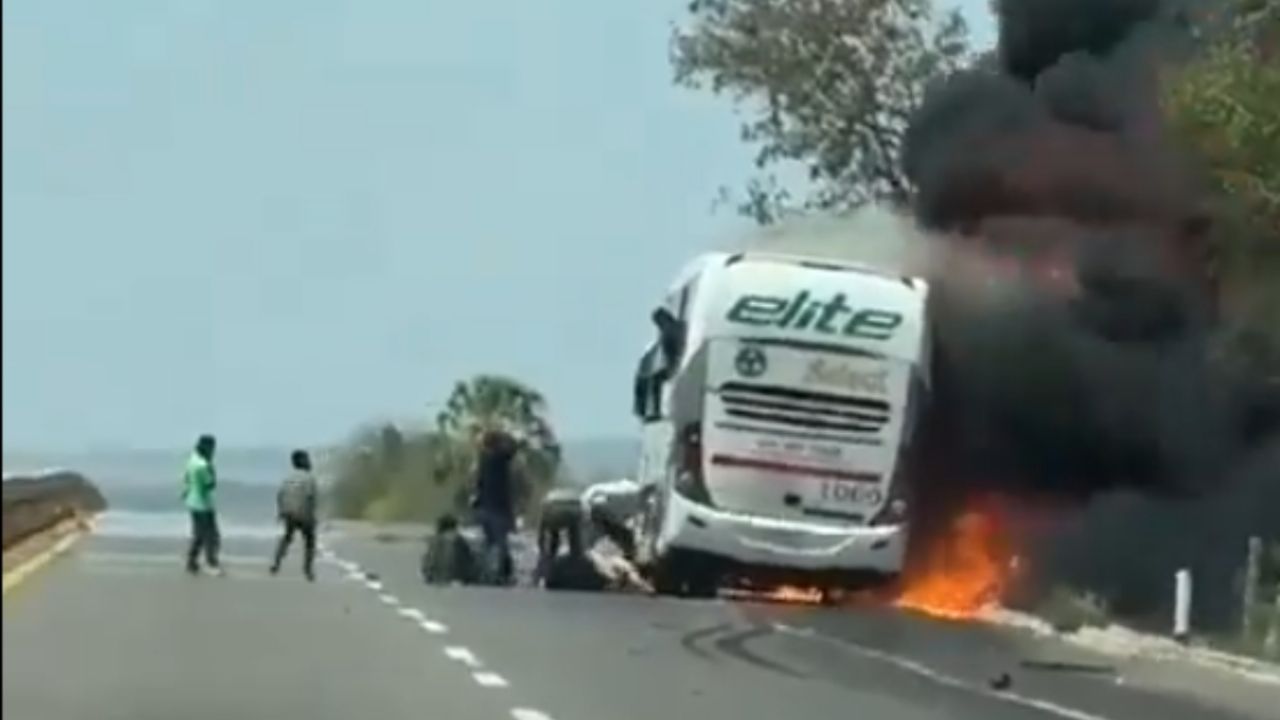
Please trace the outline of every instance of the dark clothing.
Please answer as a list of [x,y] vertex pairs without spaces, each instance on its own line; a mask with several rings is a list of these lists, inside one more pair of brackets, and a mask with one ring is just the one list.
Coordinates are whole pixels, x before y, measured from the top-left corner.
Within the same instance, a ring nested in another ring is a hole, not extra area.
[[630,529],[625,525],[606,512],[594,510],[591,514],[591,523],[596,532],[605,536],[622,552],[624,557],[629,561],[635,561],[636,548],[634,536]]
[[514,565],[510,549],[509,536],[515,523],[509,514],[481,508],[477,510],[476,518],[482,530],[484,543],[484,549],[482,557],[485,582],[496,584],[509,584],[514,574]]
[[539,579],[547,579],[551,567],[559,555],[562,535],[567,540],[570,555],[582,555],[585,550],[582,531],[583,516],[581,502],[575,496],[567,500],[546,502],[542,509],[538,541],[539,552],[538,575]]
[[475,484],[475,509],[514,518],[515,513],[512,474],[513,455],[503,452],[485,452],[479,459]]
[[316,525],[315,520],[282,515],[284,526],[283,533],[279,540],[271,570],[273,574],[278,572],[285,556],[292,541],[295,533],[301,533],[304,541],[304,552],[303,565],[304,573],[308,579],[314,579],[314,559],[316,543]]
[[422,571],[425,583],[442,585],[456,582],[467,584],[475,582],[477,570],[475,557],[469,542],[455,529],[436,533],[429,541],[427,552],[423,558]]
[[187,568],[189,572],[195,573],[199,572],[199,556],[203,551],[207,565],[213,568],[219,568],[218,554],[220,543],[220,535],[215,512],[211,510],[192,510],[190,514],[191,520],[191,540],[187,555]]
[[476,520],[483,530],[484,548],[482,555],[483,578],[485,582],[497,584],[509,584],[513,574],[513,564],[509,544],[509,536],[515,524],[515,512],[512,467],[514,456],[511,448],[503,442],[485,448],[480,455],[476,472],[474,508]]
[[597,592],[605,590],[609,584],[609,580],[600,571],[586,554],[570,554],[556,558],[550,563],[545,581],[546,590],[563,590]]

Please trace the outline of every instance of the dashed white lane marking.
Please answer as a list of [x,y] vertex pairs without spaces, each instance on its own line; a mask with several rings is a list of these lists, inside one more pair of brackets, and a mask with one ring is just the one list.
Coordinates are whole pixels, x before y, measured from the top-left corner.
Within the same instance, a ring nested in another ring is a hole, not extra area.
[[473,672],[472,675],[475,681],[483,687],[496,688],[504,688],[510,686],[505,678],[495,673],[489,672]]
[[470,649],[462,646],[449,646],[444,649],[445,655],[451,659],[473,668],[481,667],[481,663]]
[[[325,559],[346,570],[348,579],[363,582],[370,590],[379,593],[379,599],[388,606],[399,606],[399,600],[393,595],[383,592],[384,586],[381,582],[370,578],[363,573],[358,564],[341,559],[331,552],[324,552]],[[427,619],[422,611],[415,608],[400,607],[397,611],[401,616],[414,621],[425,631],[432,634],[444,634],[448,632],[448,627],[441,623]],[[450,646],[445,648],[446,656],[467,666],[474,669],[482,667],[482,663],[469,648],[461,646]],[[497,673],[475,670],[471,674],[476,683],[485,688],[503,688],[510,687],[508,681]],[[514,720],[553,720],[550,716],[535,709],[523,708],[514,708],[511,712]]]
[[524,708],[513,708],[511,711],[512,718],[515,720],[553,720],[551,716],[536,709]]
[[426,620],[424,613],[416,608],[401,608],[396,612],[401,616],[413,621],[420,623]]
[[992,691],[959,678],[941,673],[913,660],[848,642],[823,637],[808,629],[801,629],[779,623],[773,623],[774,630],[803,637],[827,640],[855,654],[891,665],[900,669],[923,677],[943,686],[961,690],[1039,710],[1071,720],[1110,720],[1104,716],[1097,715],[1073,708],[1007,691]]
[[448,632],[448,628],[444,624],[430,620],[424,620],[419,623],[423,630],[429,633],[436,634],[444,634]]

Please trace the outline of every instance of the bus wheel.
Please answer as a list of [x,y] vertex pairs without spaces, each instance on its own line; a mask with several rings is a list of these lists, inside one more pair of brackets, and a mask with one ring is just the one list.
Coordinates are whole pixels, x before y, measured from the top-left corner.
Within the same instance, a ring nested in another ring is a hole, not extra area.
[[718,596],[719,588],[719,576],[707,568],[707,572],[692,573],[688,582],[688,595],[693,598],[704,599],[713,599]]
[[663,595],[683,597],[685,589],[686,579],[682,573],[678,557],[674,557],[670,554],[656,556],[652,568],[652,582],[654,589],[658,594]]
[[658,558],[654,565],[653,582],[655,590],[660,594],[692,598],[707,599],[717,597],[720,581],[720,574],[714,564],[699,557],[680,551],[671,551]]

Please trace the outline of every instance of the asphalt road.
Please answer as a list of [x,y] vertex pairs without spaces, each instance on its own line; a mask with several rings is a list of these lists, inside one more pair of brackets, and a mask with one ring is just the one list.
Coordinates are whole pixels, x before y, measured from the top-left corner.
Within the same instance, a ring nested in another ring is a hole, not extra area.
[[[515,718],[519,720],[651,720],[656,717],[718,720],[785,717],[911,720],[916,718],[1121,720],[1248,719],[1274,718],[1280,690],[1200,669],[1137,663],[1102,669],[1105,659],[1011,631],[930,621],[887,610],[846,610],[483,588],[428,588],[417,577],[418,542],[383,542],[362,532],[327,538],[334,555],[323,564],[317,584],[301,579],[296,556],[278,579],[265,575],[268,540],[232,537],[226,547],[230,577],[188,578],[180,571],[180,538],[94,537],[21,587],[4,602],[3,712],[18,720],[265,718]],[[1005,690],[991,689],[990,681],[1006,673],[1013,683]],[[1034,669],[1023,662],[1057,663],[1058,669]]]

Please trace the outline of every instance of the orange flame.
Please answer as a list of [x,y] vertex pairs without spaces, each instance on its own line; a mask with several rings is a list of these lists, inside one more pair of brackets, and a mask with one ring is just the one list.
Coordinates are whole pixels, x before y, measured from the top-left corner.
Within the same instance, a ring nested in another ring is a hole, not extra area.
[[820,604],[823,600],[823,594],[820,589],[785,585],[776,587],[764,593],[763,596],[770,601],[795,604]]
[[905,585],[895,604],[900,607],[947,619],[973,619],[998,603],[1011,575],[1016,569],[1018,559],[1009,552],[1004,530],[996,513],[989,509],[972,509],[958,517],[948,532],[927,549],[918,567],[909,570],[904,579]]
[[824,596],[822,589],[815,587],[806,587],[787,585],[779,585],[766,588],[747,589],[743,588],[724,590],[725,594],[730,597],[736,597],[748,600],[787,604],[816,605],[823,604]]

